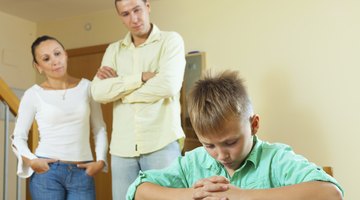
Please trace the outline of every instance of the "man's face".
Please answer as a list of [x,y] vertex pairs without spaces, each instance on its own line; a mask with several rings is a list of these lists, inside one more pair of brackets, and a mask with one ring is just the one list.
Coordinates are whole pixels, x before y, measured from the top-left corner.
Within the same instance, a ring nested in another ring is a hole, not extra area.
[[222,164],[227,170],[229,174],[233,174],[234,171],[239,168],[243,161],[247,157],[251,150],[253,146],[253,138],[252,136],[256,134],[258,127],[258,121],[259,119],[257,115],[254,115],[251,119],[245,120],[240,120],[239,118],[235,118],[232,120],[224,124],[223,130],[219,133],[213,134],[205,136],[198,135],[199,140],[203,145],[206,150],[211,156]]
[[140,38],[146,38],[149,32],[151,27],[149,19],[150,7],[149,3],[147,0],[145,4],[143,0],[122,0],[117,2],[116,3],[116,8],[121,19],[123,23],[126,27],[131,33],[133,37]]

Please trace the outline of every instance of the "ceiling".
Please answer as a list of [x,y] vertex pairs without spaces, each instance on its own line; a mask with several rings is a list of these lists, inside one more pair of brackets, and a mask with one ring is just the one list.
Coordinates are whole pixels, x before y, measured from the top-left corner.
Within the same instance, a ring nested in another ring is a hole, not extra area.
[[94,12],[105,10],[114,9],[114,0],[0,0],[0,11],[5,13],[35,22],[39,22],[48,21],[82,15]]

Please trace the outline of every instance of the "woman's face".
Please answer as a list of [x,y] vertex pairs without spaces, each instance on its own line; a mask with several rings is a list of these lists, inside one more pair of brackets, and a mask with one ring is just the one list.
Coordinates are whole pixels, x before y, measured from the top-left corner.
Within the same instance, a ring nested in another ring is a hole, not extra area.
[[37,62],[35,64],[36,67],[40,73],[43,73],[49,78],[55,79],[64,77],[67,73],[67,55],[64,49],[63,48],[57,41],[53,40],[47,40],[42,42],[36,47],[35,52],[35,57]]

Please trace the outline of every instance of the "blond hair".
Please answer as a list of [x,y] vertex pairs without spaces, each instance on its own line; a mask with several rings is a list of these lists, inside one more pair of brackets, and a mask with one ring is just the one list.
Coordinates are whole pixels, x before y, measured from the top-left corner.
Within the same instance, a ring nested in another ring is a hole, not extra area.
[[219,73],[213,73],[209,71],[198,81],[196,82],[187,99],[189,116],[193,127],[197,134],[202,135],[211,134],[215,134],[223,129],[224,123],[237,117],[243,120],[248,120],[253,114],[252,105],[245,88],[243,84],[243,80],[239,77],[239,73],[236,71],[227,70]]

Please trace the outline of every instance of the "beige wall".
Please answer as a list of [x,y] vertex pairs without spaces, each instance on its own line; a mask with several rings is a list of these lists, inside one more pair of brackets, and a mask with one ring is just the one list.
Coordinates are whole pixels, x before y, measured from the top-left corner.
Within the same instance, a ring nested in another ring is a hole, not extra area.
[[32,58],[30,52],[30,47],[32,42],[36,36],[36,24],[32,22],[19,18],[0,12],[0,25],[1,29],[0,34],[0,77],[13,87],[21,89],[27,88],[33,84],[35,80],[35,73],[32,67]]
[[259,137],[274,142],[283,142],[293,146],[296,152],[304,155],[312,161],[320,165],[330,165],[334,167],[335,176],[345,189],[347,199],[360,199],[355,180],[359,180],[360,176],[356,167],[360,165],[360,158],[357,153],[360,149],[357,141],[360,140],[360,103],[359,86],[360,62],[359,58],[360,48],[360,12],[358,12],[360,1],[348,0],[274,0],[270,1],[232,0],[215,1],[197,0],[187,0],[177,1],[170,0],[166,1],[154,1],[152,18],[161,28],[180,32],[185,40],[187,50],[199,50],[207,52],[208,67],[218,69],[239,69],[246,81],[256,111],[261,118]]
[[[118,40],[126,33],[126,29],[122,25],[117,16],[116,10],[103,11],[102,12],[90,13],[89,15],[85,15],[57,21],[43,22],[38,24],[38,35],[42,35],[45,34],[53,36],[59,39],[67,49],[96,45],[101,44],[106,44]],[[92,26],[90,31],[85,28],[89,24]]]
[[[0,77],[9,84],[10,87],[23,90],[31,86],[35,81],[35,73],[31,63],[30,46],[36,35],[36,24],[32,22],[12,16],[0,12],[0,25],[1,29],[0,34]],[[8,177],[8,199],[16,199],[16,158],[9,147],[8,156],[9,154]],[[0,158],[4,158],[4,122],[0,119]],[[4,159],[0,159],[0,194],[2,199],[3,191],[3,175]],[[25,199],[25,182],[22,178],[22,199]],[[8,127],[10,134],[13,130],[14,124],[12,120]],[[1,113],[2,116],[5,113]]]
[[[360,165],[360,159],[356,152],[360,151],[357,142],[360,138],[360,103],[360,96],[357,92],[360,84],[360,79],[356,77],[360,72],[358,55],[360,51],[360,12],[358,12],[360,1],[352,0],[274,0],[270,1],[232,0],[215,1],[197,0],[157,0],[152,3],[152,19],[161,29],[178,31],[184,38],[187,51],[196,50],[206,51],[208,67],[215,69],[239,69],[245,79],[256,110],[261,116],[261,128],[259,134],[260,138],[275,142],[282,142],[292,145],[296,152],[304,155],[312,161],[320,165],[331,165],[334,169],[335,176],[345,189],[347,199],[360,199],[360,194],[356,192],[356,180],[360,179],[356,166]],[[125,35],[125,31],[116,15],[115,9],[54,22],[38,24],[38,35],[49,34],[58,37],[68,49],[106,43],[117,40]],[[84,31],[85,23],[91,23],[92,27],[91,31]]]

